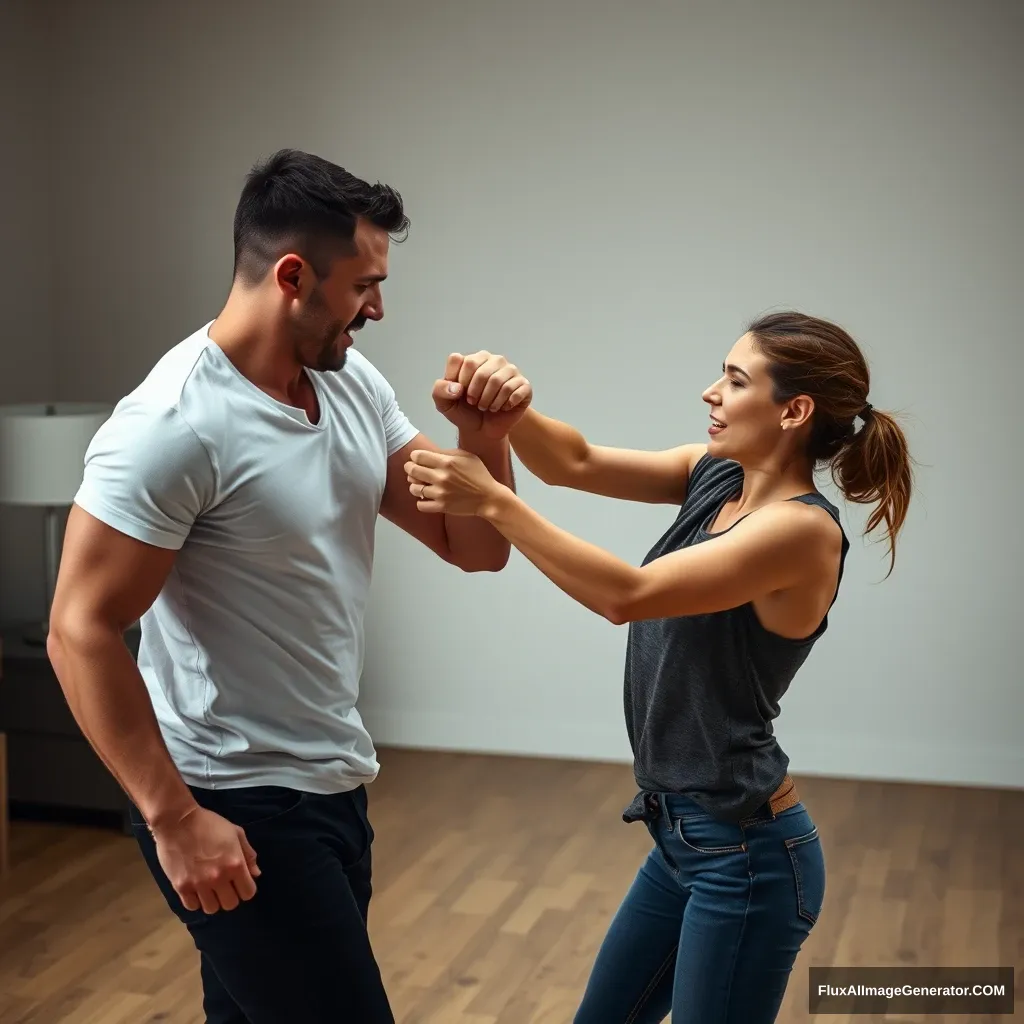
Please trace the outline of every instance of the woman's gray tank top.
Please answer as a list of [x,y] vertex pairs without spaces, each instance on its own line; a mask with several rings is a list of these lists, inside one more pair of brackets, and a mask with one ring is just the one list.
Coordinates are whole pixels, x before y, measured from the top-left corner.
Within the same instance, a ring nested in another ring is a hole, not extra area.
[[[772,722],[779,714],[779,702],[828,623],[827,614],[813,635],[801,640],[786,639],[763,628],[751,604],[720,612],[630,623],[623,692],[627,729],[634,757],[634,775],[641,792],[623,815],[628,822],[642,817],[643,792],[675,793],[690,797],[710,814],[724,820],[739,821],[751,815],[775,792],[787,773],[789,761],[774,736]],[[737,463],[704,455],[691,472],[687,496],[673,524],[643,560],[645,565],[664,555],[692,545],[715,541],[707,531],[725,503],[740,493],[744,473]],[[838,509],[817,491],[791,499],[821,507],[831,515],[842,530]],[[839,580],[850,544],[843,531]]]

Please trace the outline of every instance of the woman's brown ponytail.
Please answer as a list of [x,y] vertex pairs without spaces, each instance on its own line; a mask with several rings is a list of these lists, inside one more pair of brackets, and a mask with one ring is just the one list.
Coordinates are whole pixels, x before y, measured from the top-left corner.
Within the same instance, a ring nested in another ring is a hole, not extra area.
[[850,335],[835,324],[796,312],[766,314],[747,329],[767,359],[777,401],[783,402],[802,394],[812,398],[815,404],[808,453],[816,465],[828,465],[834,482],[849,502],[875,506],[865,527],[870,534],[884,522],[888,542],[891,572],[894,565],[896,540],[906,518],[912,490],[912,463],[905,434],[893,416],[869,405],[870,376],[865,357]]

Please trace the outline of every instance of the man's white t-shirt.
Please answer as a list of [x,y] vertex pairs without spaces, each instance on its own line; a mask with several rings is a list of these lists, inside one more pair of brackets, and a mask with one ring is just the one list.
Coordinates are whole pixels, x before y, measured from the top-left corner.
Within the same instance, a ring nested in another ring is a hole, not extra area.
[[138,663],[168,749],[186,783],[205,789],[274,784],[319,793],[345,792],[373,779],[378,771],[375,749],[355,706],[364,657],[364,613],[372,574],[375,528],[386,477],[386,459],[417,435],[383,376],[354,348],[341,372],[309,372],[320,404],[320,420],[312,425],[304,411],[276,401],[244,377],[208,335],[209,324],[165,354],[136,389],[120,401],[87,450],[83,482],[74,502],[95,518],[145,543],[179,551],[172,572],[152,607],[144,614]]

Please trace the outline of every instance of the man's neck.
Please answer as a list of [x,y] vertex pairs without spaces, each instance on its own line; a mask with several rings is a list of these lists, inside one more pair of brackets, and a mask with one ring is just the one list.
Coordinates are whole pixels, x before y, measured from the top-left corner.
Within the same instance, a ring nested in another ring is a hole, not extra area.
[[273,317],[261,314],[257,301],[248,296],[240,297],[233,290],[224,307],[209,329],[209,337],[224,353],[240,373],[262,390],[279,400],[294,404],[302,397],[308,383],[302,368],[272,326]]

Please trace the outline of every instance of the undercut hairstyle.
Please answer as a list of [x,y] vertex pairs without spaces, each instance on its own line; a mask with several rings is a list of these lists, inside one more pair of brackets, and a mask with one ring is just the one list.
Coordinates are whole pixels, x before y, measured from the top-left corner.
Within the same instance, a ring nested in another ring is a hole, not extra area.
[[291,250],[308,261],[320,280],[328,275],[334,259],[354,252],[353,237],[360,217],[387,231],[392,238],[400,242],[410,226],[401,195],[394,188],[380,183],[370,184],[324,158],[292,149],[282,149],[257,165],[248,174],[234,216],[234,276],[248,284],[256,284],[264,278],[277,259]]

